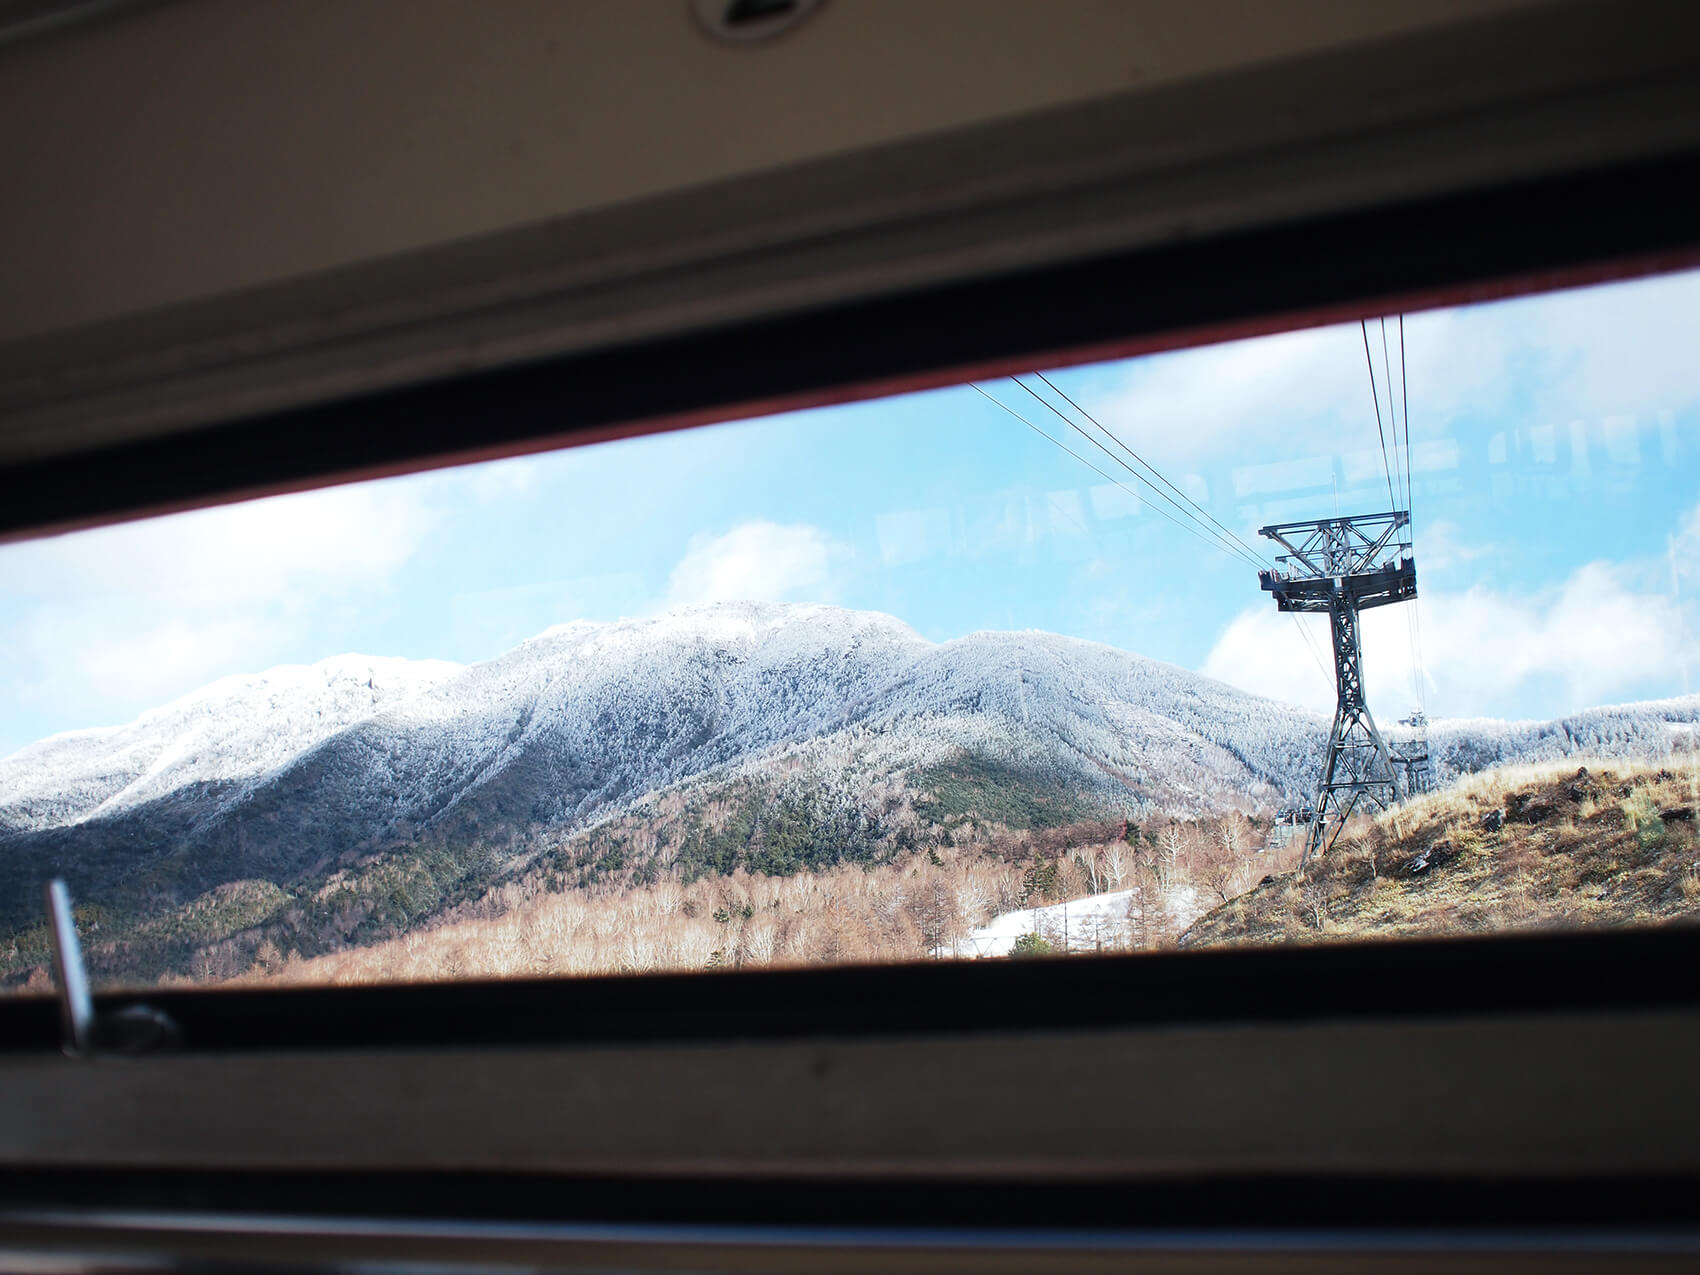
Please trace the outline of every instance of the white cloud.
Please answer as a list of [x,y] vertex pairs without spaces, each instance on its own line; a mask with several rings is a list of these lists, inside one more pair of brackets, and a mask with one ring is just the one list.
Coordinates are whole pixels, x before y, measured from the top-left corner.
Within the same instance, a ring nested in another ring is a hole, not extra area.
[[1497,546],[1491,543],[1474,543],[1462,537],[1457,523],[1442,520],[1434,522],[1420,532],[1416,548],[1423,575],[1432,577],[1436,573],[1452,570],[1497,552]]
[[[1627,421],[1649,424],[1664,413],[1700,405],[1700,365],[1692,353],[1692,316],[1700,307],[1700,271],[1407,316],[1405,326],[1414,471],[1456,467],[1457,451],[1423,443],[1445,437],[1460,413],[1547,428],[1582,418],[1622,442]],[[1357,453],[1379,445],[1360,326],[1350,323],[1170,352],[1133,361],[1113,384],[1084,400],[1095,416],[1159,465],[1232,456],[1241,465],[1311,453],[1353,455],[1353,472],[1372,481],[1379,477],[1379,452],[1371,469]],[[1389,414],[1379,323],[1369,324],[1383,422]],[[1399,399],[1397,328],[1388,326],[1394,397]],[[1261,491],[1275,475],[1259,478]]]
[[[1413,435],[1411,467],[1418,475],[1454,470],[1465,459],[1451,435],[1496,419],[1541,463],[1556,464],[1565,438],[1583,480],[1590,464],[1634,469],[1675,457],[1675,414],[1700,409],[1700,363],[1693,359],[1690,317],[1700,305],[1700,271],[1412,316],[1406,322]],[[1420,601],[1431,713],[1544,715],[1681,685],[1681,669],[1696,655],[1692,609],[1669,595],[1674,575],[1686,594],[1700,592],[1700,513],[1697,509],[1673,538],[1672,562],[1590,563],[1544,590],[1512,594],[1481,586],[1464,590],[1473,560],[1501,553],[1492,543],[1466,544],[1454,525],[1436,521],[1419,533],[1418,552],[1429,585]],[[1232,462],[1237,497],[1258,501],[1261,519],[1312,517],[1321,512],[1336,459],[1347,482],[1380,485],[1375,425],[1358,326],[1348,325],[1143,359],[1098,404],[1108,419],[1175,463],[1212,454]],[[1214,676],[1328,711],[1334,702],[1326,625],[1309,619],[1330,672],[1323,678],[1291,620],[1267,604],[1238,616],[1221,635],[1204,668]],[[1365,613],[1366,675],[1376,712],[1400,716],[1412,703],[1409,631],[1403,606]],[[1508,434],[1500,434],[1489,450],[1490,463],[1505,462]],[[1380,325],[1371,324],[1372,353],[1380,365]]]
[[669,577],[668,605],[730,600],[831,602],[837,598],[838,573],[850,552],[819,528],[805,524],[782,525],[760,520],[747,522],[718,537],[697,536]]
[[1373,425],[1360,353],[1356,361],[1344,328],[1300,331],[1159,355],[1132,364],[1124,388],[1088,405],[1098,419],[1158,463],[1183,457],[1220,455],[1226,443],[1270,427],[1272,408],[1284,417],[1297,404],[1312,416],[1336,419],[1344,408],[1355,409]]
[[1700,272],[1692,271],[1590,288],[1507,305],[1531,315],[1531,327],[1553,352],[1553,362],[1564,370],[1547,406],[1553,416],[1573,414],[1590,417],[1637,416],[1645,418],[1660,411],[1693,404],[1700,395],[1700,366],[1693,357],[1693,317],[1700,305]]
[[8,696],[16,706],[86,713],[93,724],[113,724],[228,673],[277,663],[272,651],[276,630],[259,615],[162,615],[134,624],[115,623],[108,609],[93,605],[74,608],[42,608],[7,628],[6,639],[15,670]]
[[[1242,611],[1225,629],[1212,648],[1200,670],[1207,675],[1257,694],[1323,712],[1331,712],[1334,706],[1333,671],[1324,671],[1329,658],[1327,631],[1309,616],[1294,620],[1275,611],[1273,605]],[[1372,710],[1379,699],[1372,684],[1370,688]],[[1304,635],[1305,630],[1312,636],[1308,648]]]
[[86,599],[97,596],[138,596],[188,603],[231,604],[347,591],[386,579],[411,556],[435,520],[418,481],[398,480],[280,496],[21,543],[0,551],[0,587],[13,596]]
[[417,550],[436,520],[421,481],[404,479],[276,497],[17,544],[0,549],[0,646],[9,656],[0,678],[0,699],[30,719],[65,725],[113,724],[228,673],[256,671],[295,655],[300,637],[337,608],[367,606]]
[[[1595,562],[1578,569],[1558,588],[1535,596],[1517,596],[1479,587],[1459,593],[1434,593],[1421,598],[1421,643],[1428,680],[1429,711],[1434,716],[1498,715],[1548,717],[1674,685],[1684,665],[1699,656],[1686,612],[1671,595],[1641,589],[1634,569]],[[1290,618],[1270,606],[1244,611],[1227,627],[1205,661],[1203,672],[1244,688],[1326,712],[1333,708],[1332,665],[1326,622],[1320,617],[1305,618],[1328,671],[1326,682]],[[1363,613],[1366,687],[1372,710],[1384,717],[1402,716],[1414,706],[1411,633],[1404,606],[1392,606]]]

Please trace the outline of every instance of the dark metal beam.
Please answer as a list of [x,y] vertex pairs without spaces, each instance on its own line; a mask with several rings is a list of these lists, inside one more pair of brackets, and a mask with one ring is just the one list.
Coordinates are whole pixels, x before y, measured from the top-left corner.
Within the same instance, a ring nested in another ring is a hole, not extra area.
[[1282,611],[1328,613],[1330,620],[1338,699],[1300,867],[1328,848],[1348,819],[1368,805],[1383,810],[1398,800],[1398,780],[1393,757],[1373,719],[1364,691],[1359,611],[1416,597],[1415,567],[1408,533],[1409,511],[1394,511],[1278,524],[1262,527],[1259,533],[1290,550],[1277,561],[1300,564],[1289,570],[1260,571],[1260,582]]

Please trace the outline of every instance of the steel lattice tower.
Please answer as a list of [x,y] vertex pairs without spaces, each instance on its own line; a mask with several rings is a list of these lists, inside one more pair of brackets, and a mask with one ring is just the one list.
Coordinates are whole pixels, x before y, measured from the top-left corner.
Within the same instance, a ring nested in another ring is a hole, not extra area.
[[1301,865],[1330,846],[1347,819],[1365,802],[1384,809],[1398,800],[1398,781],[1394,758],[1377,728],[1364,697],[1359,612],[1416,597],[1415,569],[1408,529],[1409,511],[1399,511],[1266,526],[1258,532],[1289,551],[1276,557],[1277,569],[1260,573],[1261,588],[1273,594],[1279,611],[1325,613],[1330,616],[1338,700]]

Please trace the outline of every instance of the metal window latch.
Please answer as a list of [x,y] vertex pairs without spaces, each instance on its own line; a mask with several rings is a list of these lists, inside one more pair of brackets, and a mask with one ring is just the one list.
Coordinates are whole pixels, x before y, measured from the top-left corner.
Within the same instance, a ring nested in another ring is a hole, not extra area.
[[100,1052],[139,1054],[173,1048],[180,1040],[177,1026],[165,1013],[139,1002],[97,1014],[92,999],[68,890],[63,878],[53,878],[46,887],[46,899],[53,949],[53,958],[62,1022],[62,1045],[67,1056],[84,1059]]

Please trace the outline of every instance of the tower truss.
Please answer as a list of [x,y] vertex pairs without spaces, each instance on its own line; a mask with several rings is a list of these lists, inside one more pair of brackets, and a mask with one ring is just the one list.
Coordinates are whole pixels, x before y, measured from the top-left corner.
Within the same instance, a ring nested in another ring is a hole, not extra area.
[[1273,595],[1279,611],[1329,614],[1338,700],[1301,864],[1330,847],[1343,824],[1359,809],[1385,809],[1399,799],[1399,772],[1395,758],[1377,728],[1365,699],[1359,617],[1362,610],[1409,600],[1417,595],[1408,510],[1265,526],[1258,531],[1287,551],[1276,556],[1276,569],[1260,572],[1261,587]]

